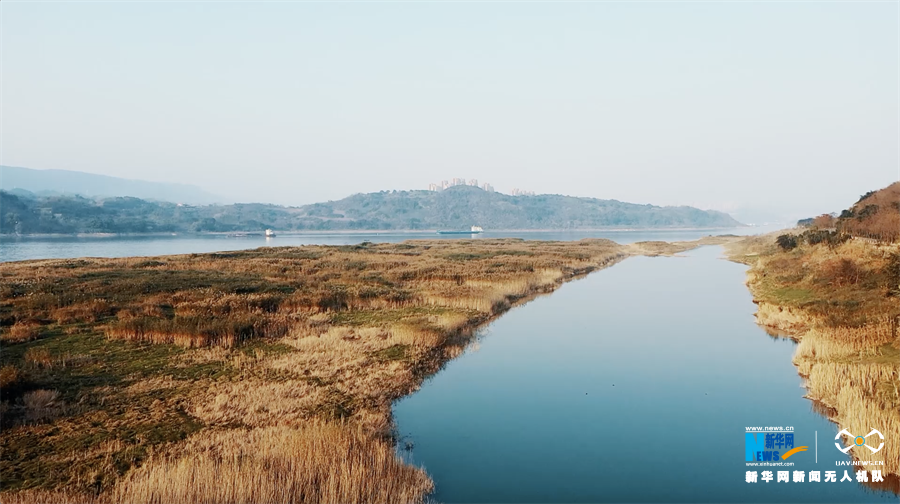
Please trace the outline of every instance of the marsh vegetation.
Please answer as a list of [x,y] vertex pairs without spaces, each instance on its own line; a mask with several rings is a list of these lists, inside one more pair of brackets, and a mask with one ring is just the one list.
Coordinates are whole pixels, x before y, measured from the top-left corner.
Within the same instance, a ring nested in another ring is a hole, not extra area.
[[[786,334],[799,341],[793,360],[800,374],[806,378],[809,397],[823,404],[831,419],[851,432],[866,433],[876,427],[889,439],[900,439],[900,339],[898,335],[900,308],[900,245],[894,242],[896,235],[885,231],[884,223],[895,221],[897,206],[882,205],[881,211],[871,210],[873,202],[886,202],[886,195],[896,194],[900,185],[896,184],[882,190],[867,194],[852,208],[857,209],[865,202],[870,208],[866,218],[857,218],[857,212],[847,212],[837,223],[837,230],[818,227],[833,222],[819,219],[808,228],[784,234],[748,238],[730,245],[731,258],[752,265],[746,280],[758,305],[757,321],[779,333]],[[862,447],[854,447],[850,453],[859,460],[884,461],[884,467],[868,467],[900,476],[900,444],[887,442],[882,450],[874,454]],[[861,231],[861,236],[850,231]]]
[[42,260],[5,264],[0,274],[2,423],[0,471],[3,475],[4,502],[70,501],[161,502],[418,502],[433,489],[423,470],[402,464],[392,451],[390,402],[416,389],[423,379],[461,351],[473,328],[532,296],[551,291],[565,281],[610,265],[638,251],[603,239],[571,242],[529,242],[518,240],[479,240],[268,248],[232,253],[113,259]]

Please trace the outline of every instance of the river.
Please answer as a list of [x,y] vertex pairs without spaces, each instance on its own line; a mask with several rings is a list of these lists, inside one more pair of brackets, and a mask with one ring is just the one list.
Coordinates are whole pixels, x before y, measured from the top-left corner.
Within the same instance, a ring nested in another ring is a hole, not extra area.
[[[425,468],[436,482],[435,499],[440,502],[897,502],[896,495],[850,481],[825,482],[825,471],[835,470],[839,481],[845,469],[835,464],[849,459],[833,445],[838,427],[813,410],[791,359],[794,343],[769,336],[754,323],[755,304],[743,283],[746,267],[720,258],[720,247],[705,247],[674,258],[635,257],[565,285],[553,293],[514,309],[485,328],[462,356],[450,362],[416,392],[393,405],[401,455]],[[745,428],[758,426],[792,427],[796,445],[810,448],[791,457],[794,467],[746,467]],[[821,471],[823,482],[745,482],[746,471],[796,471]]]

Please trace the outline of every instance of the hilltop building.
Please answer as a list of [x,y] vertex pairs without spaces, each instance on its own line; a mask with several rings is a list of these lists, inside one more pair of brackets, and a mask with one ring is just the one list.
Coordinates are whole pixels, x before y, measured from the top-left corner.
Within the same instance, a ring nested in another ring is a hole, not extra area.
[[491,184],[485,183],[479,186],[478,180],[474,178],[468,180],[468,183],[465,178],[454,178],[449,181],[444,180],[439,183],[432,183],[428,184],[428,191],[439,192],[454,186],[466,185],[474,187],[479,187],[488,192],[494,192],[495,190]]
[[[465,185],[473,187],[478,187],[487,192],[495,192],[495,189],[492,184],[486,182],[480,185],[477,179],[473,178],[468,180],[468,182],[463,178],[454,178],[449,181],[444,180],[439,183],[430,183],[428,186],[428,190],[434,192],[439,192],[454,186]],[[517,188],[513,188],[509,194],[513,196],[534,196],[535,192]]]

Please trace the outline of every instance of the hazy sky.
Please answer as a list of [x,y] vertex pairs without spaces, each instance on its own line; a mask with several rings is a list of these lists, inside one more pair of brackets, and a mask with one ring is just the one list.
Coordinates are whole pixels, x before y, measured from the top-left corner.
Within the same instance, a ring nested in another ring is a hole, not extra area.
[[2,164],[35,168],[59,168],[158,181],[182,181],[237,200],[301,204],[387,189],[425,189],[429,183],[455,177],[476,178],[506,192],[512,188],[658,204],[686,204],[726,210],[773,209],[787,217],[843,209],[867,190],[886,185],[900,177],[900,65],[900,15],[897,2],[795,3],[278,3],[42,3],[2,1]]

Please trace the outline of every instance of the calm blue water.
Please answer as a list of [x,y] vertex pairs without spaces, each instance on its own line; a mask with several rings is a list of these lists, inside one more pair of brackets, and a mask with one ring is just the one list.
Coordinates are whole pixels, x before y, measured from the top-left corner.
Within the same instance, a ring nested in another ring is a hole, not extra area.
[[489,232],[479,235],[438,235],[433,232],[423,233],[338,233],[330,234],[318,233],[282,235],[269,239],[261,236],[236,238],[222,235],[72,237],[37,238],[0,236],[0,262],[33,259],[87,257],[121,257],[213,252],[249,249],[265,246],[306,245],[346,245],[364,242],[398,242],[411,239],[457,239],[514,237],[536,240],[578,240],[584,238],[606,238],[622,243],[650,240],[672,241],[697,239],[712,234],[754,234],[776,230],[784,226],[775,226],[770,228],[752,227],[719,230],[619,231],[503,232]]
[[435,480],[437,502],[845,502],[898,501],[894,494],[872,490],[857,483],[745,483],[746,470],[780,470],[744,466],[745,426],[794,426],[796,445],[809,445],[809,451],[791,456],[792,470],[836,470],[843,476],[835,461],[847,459],[832,444],[838,428],[813,410],[791,360],[794,343],[771,338],[754,323],[755,307],[743,282],[746,267],[720,259],[720,247],[706,247],[675,258],[632,258],[510,311],[488,327],[470,349],[426,382],[420,391],[396,403],[394,409],[402,446],[412,442],[411,452],[400,451],[414,463],[424,466]]

